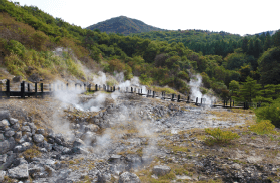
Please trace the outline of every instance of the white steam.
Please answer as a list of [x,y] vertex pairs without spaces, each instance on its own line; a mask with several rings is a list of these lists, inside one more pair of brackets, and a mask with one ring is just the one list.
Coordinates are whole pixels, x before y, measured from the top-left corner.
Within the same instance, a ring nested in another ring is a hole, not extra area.
[[196,97],[198,97],[198,101],[199,103],[201,102],[201,98],[205,98],[206,99],[205,104],[212,104],[212,101],[216,99],[214,96],[210,96],[206,94],[204,95],[201,93],[200,88],[202,85],[202,78],[200,74],[197,74],[195,77],[195,79],[192,78],[189,83],[189,85],[191,88],[191,99],[195,101],[196,99]]

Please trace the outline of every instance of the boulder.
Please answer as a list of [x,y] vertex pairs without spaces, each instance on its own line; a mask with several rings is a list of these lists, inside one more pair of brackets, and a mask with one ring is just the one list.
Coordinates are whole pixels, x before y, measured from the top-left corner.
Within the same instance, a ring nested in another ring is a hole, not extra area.
[[29,81],[33,82],[33,83],[42,81],[43,79],[38,75],[40,74],[35,73],[31,75],[28,79]]
[[15,131],[11,129],[7,131],[6,130],[5,135],[7,137],[11,137],[15,135]]
[[14,138],[17,139],[21,139],[22,137],[22,131],[19,131],[15,133]]
[[10,149],[10,144],[8,140],[7,140],[0,142],[0,154],[4,154],[8,152]]
[[10,115],[9,111],[0,111],[0,121],[5,120],[3,119],[8,119],[9,120],[10,119]]
[[19,166],[8,170],[8,175],[10,178],[19,179],[28,179],[29,173],[28,168],[28,164],[21,164],[23,165],[19,165]]
[[98,180],[97,182],[101,183],[105,183],[110,182],[111,178],[111,174],[109,173],[100,173],[100,172],[97,174]]
[[39,134],[45,135],[43,134],[45,134],[45,130],[43,129],[37,129],[36,133],[37,132]]
[[0,170],[0,182],[4,182],[5,177],[6,173],[6,171],[4,171]]
[[14,83],[21,82],[22,80],[22,76],[15,76],[12,80]]
[[165,165],[157,165],[153,167],[153,170],[152,170],[155,175],[160,176],[167,174],[171,171],[171,168]]
[[12,127],[16,132],[19,128],[20,130],[20,124],[18,123],[15,123]]
[[74,142],[73,143],[73,147],[83,146],[87,146],[86,145],[81,139],[76,138]]
[[22,132],[31,132],[31,130],[29,126],[23,126],[22,128]]
[[0,121],[0,130],[5,131],[8,127],[9,129],[10,124],[8,120],[6,119],[2,119],[4,120]]
[[128,172],[125,172],[121,174],[119,179],[119,183],[140,183],[140,179],[139,178],[136,174]]
[[14,124],[18,123],[18,120],[13,118],[10,118],[10,121],[9,121],[11,125],[15,125]]
[[44,141],[44,136],[41,134],[37,134],[33,135],[33,141],[36,143],[40,143]]

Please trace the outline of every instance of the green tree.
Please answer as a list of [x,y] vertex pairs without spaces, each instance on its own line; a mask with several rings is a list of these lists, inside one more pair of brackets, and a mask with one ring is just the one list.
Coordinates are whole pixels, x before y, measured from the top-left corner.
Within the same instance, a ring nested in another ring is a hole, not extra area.
[[253,99],[259,95],[260,95],[260,91],[261,85],[256,83],[258,82],[257,81],[252,79],[252,78],[248,76],[246,80],[246,82],[243,82],[240,88],[240,94],[239,92],[241,99],[241,100],[245,101],[252,102],[252,98]]
[[259,59],[258,62],[259,64],[260,80],[263,85],[270,84],[280,84],[280,47],[269,48],[266,52],[265,51]]
[[274,46],[279,47],[280,47],[280,30],[278,30],[273,36]]
[[230,96],[231,94],[232,98],[234,98],[238,96],[238,91],[239,93],[240,86],[238,81],[232,80],[229,84]]
[[271,47],[272,43],[271,37],[269,33],[266,37],[264,44],[264,51],[268,51],[266,50]]
[[225,60],[227,63],[227,69],[233,70],[238,69],[242,66],[247,63],[247,57],[245,53],[238,53],[234,52],[236,53],[232,53],[228,55],[225,59]]

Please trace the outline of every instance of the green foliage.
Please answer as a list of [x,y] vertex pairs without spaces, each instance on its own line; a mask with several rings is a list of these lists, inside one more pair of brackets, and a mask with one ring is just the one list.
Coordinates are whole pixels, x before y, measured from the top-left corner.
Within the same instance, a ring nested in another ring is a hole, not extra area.
[[240,87],[240,92],[239,94],[242,101],[245,101],[252,102],[252,99],[258,96],[259,94],[260,96],[260,91],[261,85],[256,83],[258,82],[257,81],[252,79],[252,78],[248,76],[245,83],[244,81]]
[[211,136],[205,139],[206,144],[212,146],[210,145],[219,144],[227,144],[231,141],[239,138],[240,136],[236,133],[234,133],[230,131],[223,131],[219,128],[216,128],[212,130],[208,128],[205,129],[206,134],[210,135]]
[[247,58],[246,54],[242,53],[232,53],[226,56],[225,60],[227,63],[227,68],[231,70],[234,70],[239,68],[245,64],[247,63]]
[[275,126],[279,128],[280,126],[280,98],[276,99],[270,104],[270,105],[257,108],[255,111],[256,117],[257,115],[258,120],[267,120],[271,121],[271,123]]
[[13,52],[13,53],[18,55],[22,57],[25,54],[26,50],[24,45],[23,45],[19,42],[15,40],[12,40],[8,42],[5,47],[9,52]]
[[262,120],[262,121],[258,123],[255,125],[250,126],[249,129],[250,130],[258,134],[259,135],[270,134],[274,134],[276,133],[275,128],[275,127],[272,123],[271,125],[271,121],[267,120]]
[[275,47],[270,49],[269,49],[265,52],[263,54],[259,59],[258,61],[259,65],[259,69],[261,77],[260,80],[263,85],[268,84],[279,84],[280,82],[280,47]]

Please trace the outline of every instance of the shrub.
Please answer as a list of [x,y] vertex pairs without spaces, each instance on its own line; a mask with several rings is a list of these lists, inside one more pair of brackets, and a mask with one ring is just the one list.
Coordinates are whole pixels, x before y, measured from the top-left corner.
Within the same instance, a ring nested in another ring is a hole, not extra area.
[[249,127],[249,131],[250,130],[258,134],[259,135],[274,133],[276,133],[276,131],[274,131],[275,127],[269,120],[262,120],[262,121],[255,125],[251,125],[253,126]]
[[267,120],[271,121],[272,124],[277,127],[280,127],[280,98],[279,98],[275,100],[268,106],[260,107],[254,111],[259,121],[260,120]]
[[230,131],[223,131],[219,128],[216,128],[212,130],[208,128],[205,129],[206,134],[210,135],[210,137],[206,138],[205,141],[207,145],[222,144],[226,144],[230,142],[232,140],[236,139],[240,137],[237,133],[234,133]]

